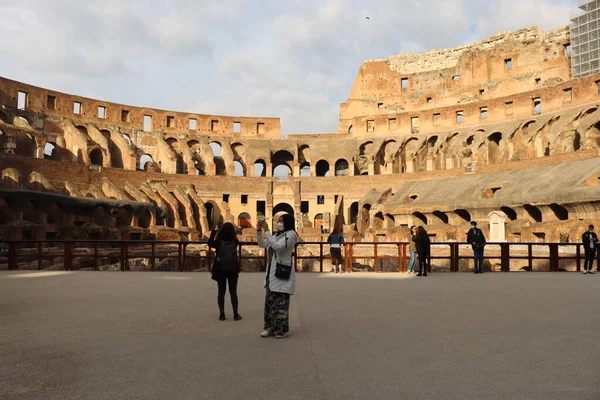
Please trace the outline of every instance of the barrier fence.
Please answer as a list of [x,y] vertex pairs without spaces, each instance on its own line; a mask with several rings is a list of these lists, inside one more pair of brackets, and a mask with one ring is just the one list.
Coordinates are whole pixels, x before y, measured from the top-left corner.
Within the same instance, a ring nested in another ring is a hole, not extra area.
[[[214,249],[210,249],[205,241],[131,241],[109,240],[46,240],[38,241],[24,240],[20,241],[0,241],[0,269],[14,270],[18,269],[111,270],[146,270],[151,271],[160,270],[179,271],[210,270],[215,256]],[[562,270],[581,271],[584,254],[581,243],[487,243],[485,253],[489,268],[506,272],[519,269],[549,271],[553,272]],[[343,245],[343,269],[348,272],[360,270],[406,272],[409,258],[409,242],[348,242]],[[472,270],[471,266],[473,254],[468,243],[446,242],[432,242],[432,252],[427,262],[428,270],[444,271],[455,272]],[[294,263],[297,271],[325,272],[325,267],[330,265],[329,245],[324,242],[301,242],[296,245]],[[267,258],[267,250],[258,248],[257,242],[240,242],[237,253],[245,271],[264,271]],[[596,254],[596,266],[600,259]]]

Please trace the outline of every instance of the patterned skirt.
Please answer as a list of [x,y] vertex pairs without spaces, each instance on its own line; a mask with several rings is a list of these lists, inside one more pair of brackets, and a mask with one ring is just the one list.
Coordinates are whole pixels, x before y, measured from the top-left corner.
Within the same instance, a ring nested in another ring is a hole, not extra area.
[[266,291],[264,315],[264,329],[271,331],[274,333],[287,333],[289,330],[289,316],[290,294],[277,292],[273,292],[268,289]]

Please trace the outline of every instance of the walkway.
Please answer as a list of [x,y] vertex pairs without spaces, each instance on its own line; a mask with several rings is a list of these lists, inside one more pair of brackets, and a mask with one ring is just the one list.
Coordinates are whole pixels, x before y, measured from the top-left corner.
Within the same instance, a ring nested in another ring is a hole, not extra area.
[[260,339],[263,299],[260,274],[242,274],[240,285],[243,321],[217,321],[216,286],[206,273],[53,272],[0,272],[0,399],[326,399],[482,399],[600,399],[600,274],[591,277],[576,273],[432,274],[426,278],[409,278],[401,274],[304,274],[298,276],[298,294],[292,298],[292,336],[285,340]]

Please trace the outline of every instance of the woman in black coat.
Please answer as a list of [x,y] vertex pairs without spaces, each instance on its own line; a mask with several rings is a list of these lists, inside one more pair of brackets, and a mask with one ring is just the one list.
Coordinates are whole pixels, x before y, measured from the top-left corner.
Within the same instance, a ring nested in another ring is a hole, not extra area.
[[216,249],[216,256],[212,268],[211,278],[218,283],[218,295],[217,299],[220,312],[219,320],[223,321],[226,320],[224,306],[226,289],[228,284],[234,316],[234,320],[238,321],[242,319],[238,312],[238,305],[237,286],[240,269],[240,264],[237,257],[238,241],[234,225],[230,223],[225,223],[220,229],[217,227],[212,231],[208,242],[208,246]]
[[413,240],[415,242],[419,260],[419,271],[417,276],[427,276],[427,261],[430,255],[430,250],[431,244],[430,239],[426,231],[422,225],[417,228],[417,233]]

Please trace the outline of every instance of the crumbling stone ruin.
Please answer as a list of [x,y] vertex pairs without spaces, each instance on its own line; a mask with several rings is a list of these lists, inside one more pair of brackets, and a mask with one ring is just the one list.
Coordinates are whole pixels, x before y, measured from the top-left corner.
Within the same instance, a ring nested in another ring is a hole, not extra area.
[[4,239],[202,239],[218,222],[229,221],[240,227],[242,239],[253,239],[256,222],[264,216],[270,222],[282,212],[294,213],[304,240],[320,240],[322,231],[342,224],[349,240],[406,240],[408,225],[425,225],[436,241],[463,240],[469,220],[476,220],[493,241],[577,241],[588,223],[600,224],[600,163],[597,159],[600,135],[600,74],[572,80],[570,70],[568,27],[544,33],[536,27],[515,32],[504,32],[469,46],[368,61],[361,66],[347,101],[340,105],[340,122],[337,133],[322,135],[293,135],[281,140],[279,118],[230,117],[168,111],[118,104],[61,93],[0,77],[0,171],[0,236]]

